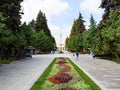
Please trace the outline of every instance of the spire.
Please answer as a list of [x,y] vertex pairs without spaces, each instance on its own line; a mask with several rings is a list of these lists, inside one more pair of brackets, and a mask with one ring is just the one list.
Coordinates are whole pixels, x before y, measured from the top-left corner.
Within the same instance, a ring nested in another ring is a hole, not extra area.
[[60,27],[60,46],[62,43],[62,29]]

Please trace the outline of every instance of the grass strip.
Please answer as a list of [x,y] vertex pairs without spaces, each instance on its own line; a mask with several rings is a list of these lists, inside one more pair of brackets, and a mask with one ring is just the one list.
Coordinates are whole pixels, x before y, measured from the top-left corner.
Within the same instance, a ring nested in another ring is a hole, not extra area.
[[51,69],[53,66],[53,65],[55,62],[57,58],[56,57],[46,69],[43,73],[33,85],[30,89],[31,90],[42,90],[42,86],[44,83],[51,70]]
[[67,58],[71,64],[72,64],[74,68],[85,81],[85,83],[91,86],[92,90],[101,90],[101,88],[91,79],[82,71],[79,67],[68,58]]
[[7,60],[0,60],[0,64],[9,64],[14,61],[16,60],[14,58],[10,58]]

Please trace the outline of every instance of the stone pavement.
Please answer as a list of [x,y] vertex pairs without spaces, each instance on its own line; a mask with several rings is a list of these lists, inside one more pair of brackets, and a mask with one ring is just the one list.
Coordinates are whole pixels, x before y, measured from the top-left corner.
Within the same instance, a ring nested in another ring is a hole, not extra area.
[[84,71],[89,77],[90,77],[100,86],[102,90],[120,90],[120,64],[114,63],[116,62],[100,59],[93,59],[92,56],[91,56],[87,54],[83,54],[81,56],[80,54],[78,61],[75,56],[74,58],[71,54],[70,58]]
[[23,60],[6,65],[0,65],[0,90],[29,90],[29,89],[32,85],[42,73],[47,67],[54,58],[55,57],[68,57],[70,58],[90,77],[103,89],[101,90],[120,90],[120,64],[117,64],[114,62],[109,61],[105,60],[97,59],[93,59],[90,55],[86,54],[80,55],[78,61],[74,55],[73,57],[71,53],[66,53],[64,54],[56,54],[50,55],[52,54],[46,55],[34,55],[32,59],[28,58],[25,60]]
[[50,63],[53,59],[54,58],[49,55],[34,55],[32,59],[30,58],[25,59],[27,60],[22,60],[15,62],[12,63],[7,65],[0,65],[0,90],[29,90],[29,89],[32,85],[42,73]]

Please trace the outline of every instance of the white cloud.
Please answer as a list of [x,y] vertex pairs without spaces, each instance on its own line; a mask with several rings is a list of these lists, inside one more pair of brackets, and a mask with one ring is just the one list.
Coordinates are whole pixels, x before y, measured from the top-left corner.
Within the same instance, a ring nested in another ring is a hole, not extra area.
[[[59,43],[60,39],[60,26],[57,26],[52,23],[51,22],[52,16],[58,16],[64,13],[69,9],[70,9],[70,7],[68,3],[64,0],[34,0],[36,1],[32,0],[24,0],[24,2],[20,4],[23,6],[24,10],[24,15],[23,15],[21,20],[22,22],[26,21],[27,23],[31,21],[32,19],[36,19],[36,17],[39,11],[40,10],[45,13],[46,17],[48,21],[48,25],[50,29],[52,34],[55,38],[57,43]],[[66,37],[66,32],[69,36],[69,30],[71,30],[67,28],[69,27],[64,27],[64,29],[62,33],[63,33],[63,41],[64,41]]]
[[69,6],[67,2],[63,2],[63,0],[47,0],[43,1],[43,2],[41,6],[41,9],[49,15],[51,16],[54,15],[59,15],[60,14],[69,8]]
[[104,11],[103,10],[99,8],[101,1],[102,0],[82,0],[84,1],[80,3],[80,9],[85,10],[91,13],[96,14],[100,14]]
[[39,11],[40,10],[45,13],[48,20],[50,20],[52,15],[53,17],[55,15],[56,16],[61,14],[67,10],[68,8],[69,10],[69,4],[66,2],[62,0],[34,0],[36,1],[32,0],[25,0],[21,5],[23,6],[24,10],[24,15],[22,17],[22,22],[26,21],[27,22],[31,21],[33,18],[35,19]]

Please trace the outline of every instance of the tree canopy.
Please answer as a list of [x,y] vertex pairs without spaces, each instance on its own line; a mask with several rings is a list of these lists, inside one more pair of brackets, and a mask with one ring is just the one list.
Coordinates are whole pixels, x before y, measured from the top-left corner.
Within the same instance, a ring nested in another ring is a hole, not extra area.
[[83,51],[83,43],[82,40],[83,42],[82,35],[82,34],[85,30],[84,22],[86,22],[82,19],[84,18],[82,16],[80,12],[79,15],[78,19],[75,20],[72,27],[70,35],[70,37],[66,39],[66,48],[71,51]]

